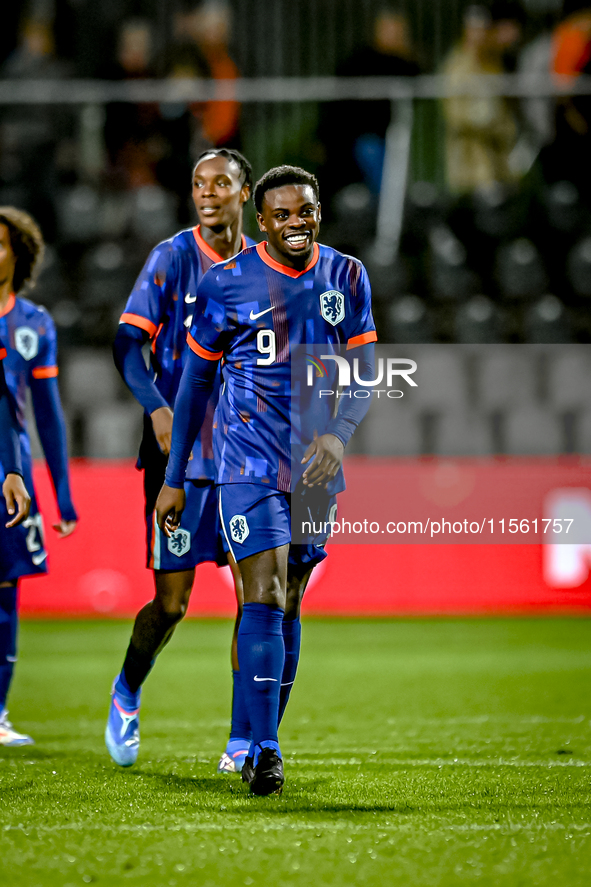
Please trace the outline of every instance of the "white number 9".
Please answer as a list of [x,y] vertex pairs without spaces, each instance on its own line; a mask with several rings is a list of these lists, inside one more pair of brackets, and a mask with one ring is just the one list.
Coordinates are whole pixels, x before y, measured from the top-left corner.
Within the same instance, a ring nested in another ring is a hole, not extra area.
[[257,359],[257,365],[262,366],[267,366],[273,363],[276,358],[276,339],[274,331],[266,329],[267,330],[259,330],[257,334],[257,348],[259,353],[267,355],[267,357]]

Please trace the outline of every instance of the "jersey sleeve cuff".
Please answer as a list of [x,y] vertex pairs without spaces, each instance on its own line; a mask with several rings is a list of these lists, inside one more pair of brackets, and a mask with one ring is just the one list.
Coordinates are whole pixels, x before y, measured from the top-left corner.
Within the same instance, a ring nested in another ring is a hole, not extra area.
[[204,348],[194,339],[190,333],[187,336],[187,342],[191,350],[201,358],[212,361],[219,361],[223,356],[223,351],[215,352],[210,351]]
[[350,350],[368,343],[375,342],[377,341],[377,332],[373,330],[348,339],[346,350]]
[[32,377],[36,379],[44,379],[57,377],[59,373],[59,370],[57,366],[44,366],[40,367],[34,367],[32,370]]
[[149,334],[150,338],[154,336],[158,328],[156,324],[143,316],[131,313],[123,313],[120,318],[120,323],[126,323],[144,330]]

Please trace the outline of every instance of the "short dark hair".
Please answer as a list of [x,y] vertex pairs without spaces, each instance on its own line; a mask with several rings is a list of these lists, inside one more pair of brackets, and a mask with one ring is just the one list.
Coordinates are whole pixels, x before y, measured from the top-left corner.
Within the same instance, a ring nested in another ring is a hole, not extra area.
[[246,185],[252,193],[253,179],[252,168],[248,160],[239,151],[229,148],[211,148],[202,152],[197,159],[193,167],[193,176],[196,168],[203,159],[209,156],[221,156],[234,163],[239,167],[242,180],[242,186]]
[[45,245],[41,231],[34,219],[27,213],[12,206],[0,206],[0,224],[4,224],[8,228],[11,246],[15,257],[15,266],[12,285],[16,294],[27,285],[32,288],[38,275],[45,251]]
[[253,197],[255,206],[258,213],[262,212],[262,206],[265,193],[270,190],[288,185],[304,185],[309,186],[313,189],[317,203],[319,200],[319,187],[318,182],[315,176],[302,168],[288,165],[283,165],[271,169],[264,174],[256,184]]

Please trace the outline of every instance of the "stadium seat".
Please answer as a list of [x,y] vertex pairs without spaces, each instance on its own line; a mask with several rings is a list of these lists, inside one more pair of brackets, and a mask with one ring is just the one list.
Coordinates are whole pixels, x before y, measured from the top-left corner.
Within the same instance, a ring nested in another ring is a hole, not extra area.
[[591,358],[588,345],[571,345],[568,349],[552,348],[548,349],[549,353],[548,374],[548,392],[550,401],[555,407],[566,410],[576,410],[580,408],[591,408]]
[[576,451],[582,454],[591,455],[591,409],[587,408],[578,418],[576,434]]
[[57,198],[58,236],[62,241],[70,243],[86,243],[98,238],[100,231],[100,199],[98,193],[88,185],[81,184],[64,190]]
[[532,404],[511,409],[504,418],[503,449],[507,454],[516,455],[529,455],[536,456],[560,454],[565,451],[565,442],[564,431],[560,416],[556,413],[544,408]]
[[508,188],[499,182],[492,185],[477,189],[473,196],[473,218],[475,228],[483,234],[496,239],[515,236],[522,226],[524,213],[518,197],[512,194]]
[[496,271],[499,286],[504,297],[512,299],[519,298],[531,298],[542,295],[547,286],[548,280],[546,272],[539,253],[532,241],[523,236],[513,241],[500,247],[497,254]]
[[494,454],[492,427],[490,418],[480,412],[452,409],[440,412],[437,416],[435,424],[434,445],[434,454],[441,456],[485,456]]
[[83,302],[89,305],[109,303],[123,306],[134,283],[134,275],[130,272],[125,260],[125,254],[123,248],[118,243],[111,241],[97,245],[85,256],[83,264],[83,278],[80,291]]
[[409,186],[406,199],[405,214],[405,228],[415,236],[422,239],[433,227],[442,223],[444,216],[444,203],[437,188],[433,183],[422,181],[416,181]]
[[135,236],[141,241],[152,246],[159,241],[171,236],[178,227],[177,214],[176,215],[177,203],[175,195],[159,186],[155,185],[148,185],[137,189],[133,196],[131,228]]
[[455,320],[455,340],[460,343],[475,343],[480,344],[502,342],[502,318],[498,309],[491,299],[484,295],[476,295],[457,309]]
[[591,296],[591,236],[586,236],[575,245],[570,252],[567,259],[567,270],[568,278],[574,291],[578,296],[585,297]]
[[76,408],[92,407],[114,401],[122,390],[122,384],[109,351],[89,348],[71,350],[62,372],[62,391],[65,403]]
[[434,227],[429,234],[430,264],[430,283],[433,294],[437,297],[443,299],[462,299],[474,294],[478,289],[478,277],[467,265],[467,252],[464,246],[447,225],[440,224]]
[[413,456],[420,455],[422,451],[422,435],[419,415],[412,408],[411,403],[404,398],[397,400],[374,397],[370,410],[353,439],[359,434],[361,435],[360,447],[357,451],[370,456]]
[[568,233],[573,232],[579,226],[582,219],[582,208],[578,190],[573,183],[565,180],[553,183],[546,191],[544,195],[544,200],[547,218],[550,226],[557,231]]
[[85,430],[84,435],[86,455],[90,458],[129,458],[135,456],[141,435],[142,419],[142,411],[140,405],[129,403],[112,403],[96,408],[92,408],[85,412]]
[[68,287],[59,256],[55,249],[51,246],[47,244],[39,276],[37,280],[35,292],[35,300],[48,306],[52,306],[55,302],[66,297],[68,293]]
[[408,291],[409,277],[406,265],[402,257],[398,256],[395,260],[384,256],[373,247],[362,252],[362,259],[369,276],[373,299],[377,301],[390,301],[396,297]]
[[362,224],[372,226],[375,222],[375,201],[368,187],[360,182],[347,185],[335,194],[332,205],[334,215],[337,224],[345,228],[356,227]]
[[475,376],[476,400],[481,409],[493,411],[510,407],[519,407],[534,404],[539,400],[539,389],[537,369],[537,350],[511,345],[503,345],[479,348]]
[[427,343],[432,341],[433,337],[431,324],[426,305],[422,299],[415,295],[407,295],[395,301],[388,311],[387,330],[389,338],[394,342],[403,344],[420,343]]
[[412,389],[412,402],[422,409],[439,411],[454,408],[463,409],[468,402],[468,392],[466,368],[466,353],[462,348],[437,345],[417,347],[410,356],[417,362],[417,370],[413,377],[418,386]]
[[537,301],[526,313],[524,319],[524,337],[526,342],[531,343],[554,344],[567,343],[572,340],[571,322],[564,304],[554,295],[548,294]]

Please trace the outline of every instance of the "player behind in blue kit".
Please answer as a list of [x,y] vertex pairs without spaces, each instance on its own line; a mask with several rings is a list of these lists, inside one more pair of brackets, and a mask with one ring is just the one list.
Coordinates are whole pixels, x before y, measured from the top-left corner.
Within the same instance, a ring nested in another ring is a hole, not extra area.
[[62,539],[74,531],[77,519],[70,493],[65,425],[58,388],[57,346],[55,325],[46,310],[17,294],[33,284],[42,260],[45,245],[39,228],[29,215],[13,207],[0,207],[0,340],[8,352],[3,362],[9,398],[17,421],[24,483],[32,498],[29,516],[18,526],[6,529],[7,514],[4,502],[0,499],[0,745],[13,746],[32,744],[32,737],[16,732],[8,720],[5,706],[16,659],[17,626],[17,584],[21,577],[47,572],[42,522],[33,488],[31,450],[24,416],[27,388],[31,391],[35,421],[54,487],[60,518],[54,528]]
[[22,474],[22,462],[18,432],[18,424],[10,400],[3,367],[3,361],[8,353],[0,340],[0,464],[3,468],[4,478],[2,486],[2,494],[5,500],[7,512],[10,518],[5,527],[10,528],[22,522],[28,516],[31,502],[30,497],[24,485]]
[[[185,340],[192,321],[198,283],[211,264],[228,259],[253,242],[242,234],[243,207],[250,197],[253,176],[249,162],[238,152],[228,149],[211,149],[199,156],[193,171],[192,196],[200,223],[196,227],[182,231],[152,250],[127,302],[114,344],[115,361],[127,385],[145,410],[144,431],[138,466],[144,470],[145,508],[149,567],[154,571],[155,597],[137,615],[121,673],[115,680],[105,738],[111,758],[122,767],[135,763],[139,748],[139,713],[141,686],[156,659],[186,611],[195,578],[195,566],[206,561],[226,562],[219,535],[212,442],[212,419],[219,389],[214,389],[200,437],[195,436],[185,481],[187,504],[182,524],[170,539],[163,535],[155,521],[154,505],[163,483],[169,450],[176,394],[188,348]],[[230,738],[218,766],[218,772],[240,772],[252,736],[240,688],[236,641],[242,605],[240,573],[230,559],[235,582],[238,609],[232,646],[233,696]],[[151,340],[151,370],[147,369],[140,349]]]
[[[324,558],[327,534],[293,545],[289,513],[302,512],[323,525],[335,519],[335,494],[344,488],[342,462],[345,446],[368,407],[368,400],[340,396],[335,416],[335,399],[321,400],[319,409],[295,415],[292,393],[292,356],[300,345],[359,348],[360,378],[373,378],[373,343],[376,339],[367,273],[359,261],[316,243],[320,220],[318,184],[314,176],[299,168],[285,166],[268,171],[256,185],[254,197],[258,222],[269,241],[247,249],[228,263],[214,266],[201,280],[189,341],[190,352],[179,388],[166,481],[156,504],[160,526],[173,534],[185,507],[183,479],[193,440],[203,420],[219,361],[223,358],[223,386],[213,424],[220,515],[226,547],[238,563],[244,587],[244,609],[238,635],[238,653],[243,691],[253,734],[253,745],[241,773],[254,794],[265,795],[281,790],[284,778],[277,731],[295,678],[300,648],[300,603],[313,567]],[[294,448],[292,432],[307,427]]]

